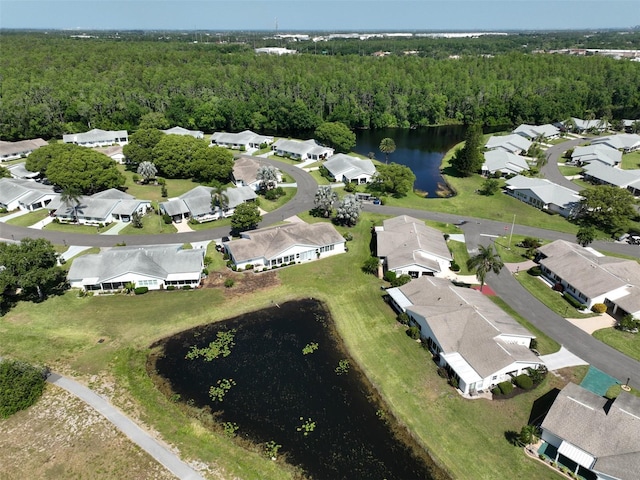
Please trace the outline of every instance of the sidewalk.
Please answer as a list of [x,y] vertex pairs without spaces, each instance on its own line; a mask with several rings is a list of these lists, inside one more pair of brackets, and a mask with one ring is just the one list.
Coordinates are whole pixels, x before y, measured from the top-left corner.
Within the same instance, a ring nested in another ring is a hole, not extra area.
[[31,212],[24,210],[19,210],[15,212],[2,217],[0,217],[0,223],[3,223],[9,220],[26,214]]

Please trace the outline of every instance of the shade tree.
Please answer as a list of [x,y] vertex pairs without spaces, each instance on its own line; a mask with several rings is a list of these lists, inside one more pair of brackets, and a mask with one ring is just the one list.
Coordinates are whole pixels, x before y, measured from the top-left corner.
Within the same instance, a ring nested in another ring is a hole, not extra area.
[[321,143],[330,147],[334,148],[336,152],[343,153],[348,153],[356,144],[356,138],[355,133],[350,130],[348,126],[340,122],[325,122],[318,126],[314,133],[314,137]]
[[232,231],[237,234],[238,233],[256,228],[259,223],[261,218],[258,206],[255,202],[246,202],[236,206],[234,212],[231,218],[231,223]]
[[372,187],[379,190],[382,193],[388,193],[398,197],[406,196],[413,188],[416,177],[410,168],[404,165],[394,163],[389,164],[377,165],[377,173],[374,175]]
[[315,211],[321,216],[328,218],[331,216],[332,209],[334,204],[338,199],[337,193],[328,185],[319,185],[314,197]]

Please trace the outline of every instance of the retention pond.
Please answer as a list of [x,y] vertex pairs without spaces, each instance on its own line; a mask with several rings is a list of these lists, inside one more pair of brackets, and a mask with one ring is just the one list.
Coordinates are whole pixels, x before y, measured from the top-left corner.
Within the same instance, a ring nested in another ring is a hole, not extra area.
[[274,443],[281,446],[277,456],[284,454],[286,461],[302,470],[306,476],[316,479],[448,479],[447,475],[436,466],[427,454],[389,414],[374,390],[345,351],[323,304],[310,298],[288,303],[186,331],[159,342],[160,352],[149,364],[171,387],[171,394],[199,408],[209,408],[219,422],[237,426],[237,435],[256,444]]

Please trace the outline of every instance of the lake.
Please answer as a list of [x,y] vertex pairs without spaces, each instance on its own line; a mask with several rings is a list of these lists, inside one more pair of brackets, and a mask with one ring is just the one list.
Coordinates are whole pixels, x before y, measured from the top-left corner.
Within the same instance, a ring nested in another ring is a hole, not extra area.
[[458,143],[464,140],[466,127],[461,125],[450,125],[446,126],[427,127],[415,129],[396,129],[362,130],[356,131],[356,146],[353,151],[366,156],[371,152],[375,153],[375,159],[385,162],[385,155],[379,151],[380,141],[384,138],[391,138],[395,141],[396,149],[389,157],[389,163],[394,162],[408,166],[416,176],[414,189],[425,193],[429,197],[437,197],[438,184],[445,184],[440,172],[441,163],[445,153]]
[[[191,329],[159,342],[163,351],[150,359],[149,368],[170,384],[172,391],[167,394],[200,408],[209,408],[217,421],[238,425],[237,436],[258,446],[272,441],[281,446],[277,458],[297,467],[308,477],[316,479],[402,479],[443,480],[449,478],[432,461],[427,454],[390,415],[376,392],[347,353],[336,332],[332,320],[323,304],[310,298],[279,305],[224,321]],[[185,359],[193,347],[196,354],[215,351],[223,354],[209,361],[202,357]],[[215,340],[216,349],[201,350]]]

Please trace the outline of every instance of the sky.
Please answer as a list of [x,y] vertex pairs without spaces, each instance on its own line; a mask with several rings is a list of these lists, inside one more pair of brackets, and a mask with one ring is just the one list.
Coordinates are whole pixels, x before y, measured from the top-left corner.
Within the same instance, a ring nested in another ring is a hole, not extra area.
[[0,0],[0,28],[21,29],[130,30],[261,30],[274,31],[277,19],[278,31],[353,31],[376,30],[390,31],[433,30],[481,31],[627,28],[640,25],[640,0],[372,0],[133,0]]

